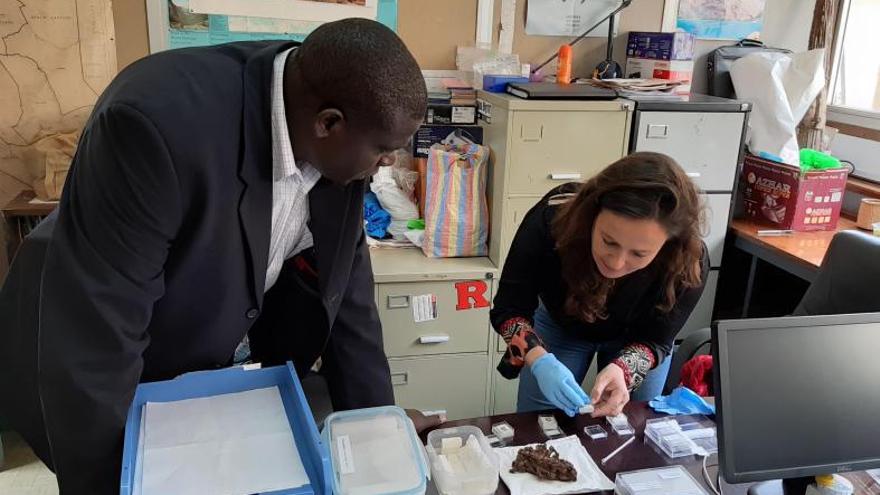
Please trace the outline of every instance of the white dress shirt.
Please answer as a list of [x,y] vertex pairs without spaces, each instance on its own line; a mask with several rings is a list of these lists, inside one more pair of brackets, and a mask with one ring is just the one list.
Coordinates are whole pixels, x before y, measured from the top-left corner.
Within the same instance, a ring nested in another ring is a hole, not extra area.
[[292,48],[278,54],[275,58],[273,72],[271,116],[273,157],[272,217],[266,279],[264,290],[268,291],[275,283],[285,260],[312,246],[313,242],[312,236],[307,224],[309,217],[308,193],[320,178],[320,173],[307,162],[297,162],[294,156],[285,114],[285,104],[283,86],[284,66]]

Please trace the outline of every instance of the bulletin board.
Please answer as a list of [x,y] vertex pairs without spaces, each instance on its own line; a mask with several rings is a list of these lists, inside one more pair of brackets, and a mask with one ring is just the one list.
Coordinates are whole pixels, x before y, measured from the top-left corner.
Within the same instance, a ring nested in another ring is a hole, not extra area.
[[346,3],[325,2],[318,0],[147,0],[147,17],[150,53],[171,49],[212,45],[230,42],[272,39],[302,41],[310,32],[323,23],[349,17],[363,17],[377,20],[397,31],[397,0],[350,0]]

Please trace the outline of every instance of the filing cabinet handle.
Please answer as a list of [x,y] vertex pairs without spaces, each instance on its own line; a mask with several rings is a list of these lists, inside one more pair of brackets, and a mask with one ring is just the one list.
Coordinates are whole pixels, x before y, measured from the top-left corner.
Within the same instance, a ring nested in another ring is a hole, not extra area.
[[434,344],[445,343],[450,341],[450,335],[429,335],[427,336],[422,336],[418,339],[420,344]]
[[387,309],[399,309],[406,308],[410,306],[410,295],[388,295],[387,298]]
[[550,179],[559,181],[566,180],[579,180],[583,177],[581,173],[550,173]]
[[687,172],[686,175],[691,178],[697,178],[701,177],[701,173],[699,172]]
[[408,372],[397,372],[395,373],[391,373],[391,380],[393,386],[404,385],[408,384]]

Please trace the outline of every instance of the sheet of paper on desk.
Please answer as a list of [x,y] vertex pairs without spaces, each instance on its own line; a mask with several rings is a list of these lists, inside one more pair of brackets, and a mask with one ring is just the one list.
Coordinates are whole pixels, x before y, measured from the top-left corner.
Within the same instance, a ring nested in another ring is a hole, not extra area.
[[499,458],[500,472],[501,478],[508,487],[512,495],[562,495],[578,493],[587,493],[605,490],[613,490],[615,485],[600,469],[583,446],[579,438],[574,435],[547,441],[546,445],[557,450],[559,457],[572,463],[578,473],[576,482],[545,481],[527,473],[509,473],[519,450],[524,447],[507,447],[494,449]]
[[148,402],[144,407],[142,477],[139,495],[173,494],[180,495],[198,495],[209,493],[232,495],[245,495],[302,486],[309,483],[290,428],[278,388],[272,387],[236,393],[171,402]]

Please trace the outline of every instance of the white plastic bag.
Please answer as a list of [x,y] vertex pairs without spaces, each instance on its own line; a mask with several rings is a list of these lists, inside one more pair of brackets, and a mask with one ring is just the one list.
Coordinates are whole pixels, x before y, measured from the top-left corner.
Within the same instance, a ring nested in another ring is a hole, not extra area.
[[411,199],[411,195],[402,190],[395,179],[392,167],[380,167],[377,172],[373,177],[370,187],[377,197],[381,205],[391,216],[393,220],[400,221],[406,221],[420,218],[418,208],[414,201]]
[[799,165],[799,151],[796,128],[824,86],[824,51],[818,49],[792,55],[773,52],[757,52],[741,58],[732,64],[730,73],[738,99],[753,102],[753,107],[749,121],[750,131],[747,141],[750,151],[754,154],[764,151],[781,157],[786,164]]

